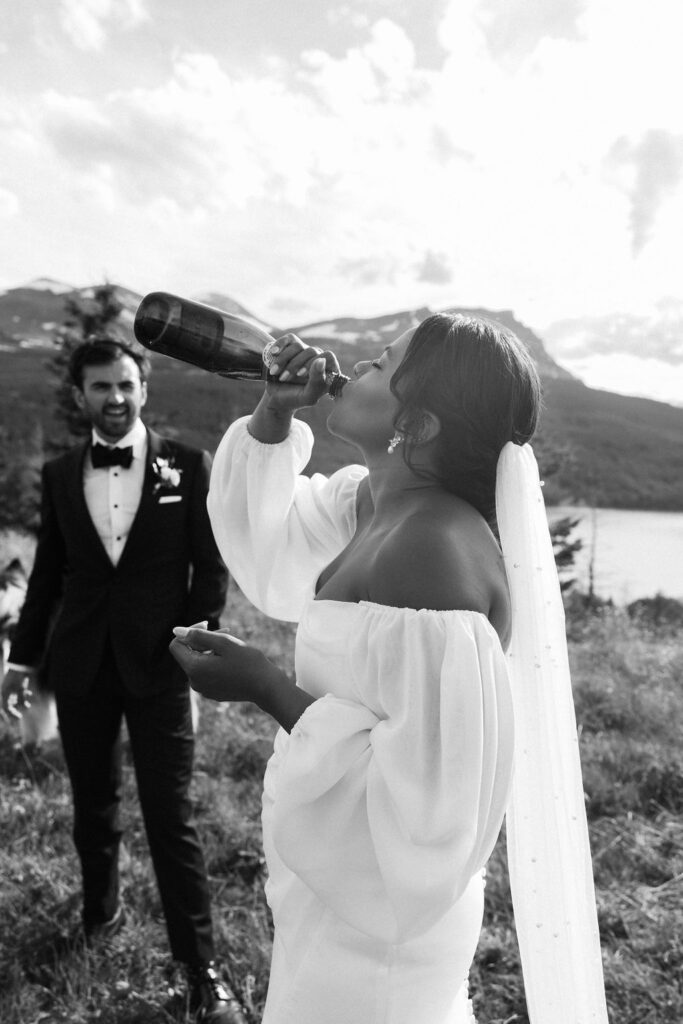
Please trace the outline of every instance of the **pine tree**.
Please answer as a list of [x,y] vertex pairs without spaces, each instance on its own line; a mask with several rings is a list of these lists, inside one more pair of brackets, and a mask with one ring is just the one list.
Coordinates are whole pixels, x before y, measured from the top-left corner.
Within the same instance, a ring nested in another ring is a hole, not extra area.
[[[569,591],[576,583],[576,579],[568,574],[575,565],[576,554],[583,549],[583,541],[572,536],[573,532],[579,524],[581,518],[564,517],[550,524],[549,528],[555,561],[560,581],[560,586],[563,593]],[[552,492],[554,482],[553,478],[558,476],[563,468],[576,461],[576,456],[570,445],[555,438],[548,438],[540,434],[533,440],[533,445],[539,465],[539,472],[545,486],[549,480]],[[555,502],[560,495],[555,486]],[[548,498],[548,488],[545,492],[546,502]],[[566,504],[572,504],[570,497]]]
[[51,448],[60,449],[68,446],[75,438],[80,439],[88,434],[89,426],[74,401],[72,394],[72,385],[67,371],[72,351],[85,340],[107,339],[119,340],[131,345],[130,332],[120,323],[119,317],[124,307],[117,297],[115,285],[106,283],[93,288],[91,296],[76,292],[65,299],[65,321],[56,331],[54,339],[57,350],[47,363],[48,368],[55,378],[55,419],[66,427],[67,436],[56,438],[51,444]]
[[576,579],[567,575],[567,571],[574,567],[576,554],[583,548],[583,541],[579,539],[572,539],[570,535],[579,524],[580,518],[564,517],[549,525],[555,561],[558,572],[562,592],[567,591],[576,583]]
[[41,469],[44,458],[44,441],[42,424],[37,422],[29,432],[24,423],[9,426],[0,426],[0,530],[13,529],[28,533],[36,533],[40,517]]

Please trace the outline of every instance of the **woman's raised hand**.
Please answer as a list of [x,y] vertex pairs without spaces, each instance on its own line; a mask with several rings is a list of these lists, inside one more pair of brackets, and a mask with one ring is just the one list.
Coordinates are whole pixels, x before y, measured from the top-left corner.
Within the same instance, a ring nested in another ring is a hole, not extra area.
[[333,353],[313,346],[306,345],[295,334],[286,334],[269,348],[270,363],[269,370],[273,376],[285,382],[284,387],[276,383],[267,383],[264,393],[249,422],[248,430],[256,440],[270,444],[280,442],[288,436],[293,415],[297,409],[314,405],[327,391],[329,373],[339,373],[339,365]]
[[327,392],[328,375],[341,372],[335,354],[330,351],[307,345],[294,334],[286,334],[269,349],[270,358],[269,373],[280,381],[288,383],[286,388],[274,383],[267,384],[266,392],[268,404],[271,409],[292,410],[313,405]]

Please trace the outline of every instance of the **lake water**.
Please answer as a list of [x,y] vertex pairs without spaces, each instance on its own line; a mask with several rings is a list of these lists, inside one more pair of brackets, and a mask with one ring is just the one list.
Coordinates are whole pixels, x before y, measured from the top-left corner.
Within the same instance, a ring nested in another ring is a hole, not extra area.
[[583,540],[583,548],[577,555],[572,574],[582,590],[588,590],[588,577],[591,554],[594,548],[594,590],[599,597],[612,599],[616,604],[625,604],[642,597],[652,597],[657,593],[683,600],[683,513],[676,513],[564,507],[552,507],[547,509],[549,522],[568,516],[582,520],[570,537]]

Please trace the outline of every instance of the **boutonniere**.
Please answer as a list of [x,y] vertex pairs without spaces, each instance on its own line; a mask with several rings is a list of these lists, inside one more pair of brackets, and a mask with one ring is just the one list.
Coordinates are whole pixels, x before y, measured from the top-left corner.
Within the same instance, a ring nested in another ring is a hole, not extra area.
[[159,456],[152,462],[152,468],[157,480],[153,490],[155,494],[161,489],[172,489],[177,488],[180,484],[183,471],[175,467],[173,455],[169,458],[163,458]]

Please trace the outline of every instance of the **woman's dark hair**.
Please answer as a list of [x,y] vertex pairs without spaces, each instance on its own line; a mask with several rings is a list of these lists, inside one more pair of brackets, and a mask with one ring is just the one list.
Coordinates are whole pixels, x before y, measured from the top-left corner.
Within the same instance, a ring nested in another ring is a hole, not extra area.
[[414,469],[411,459],[425,411],[436,414],[442,427],[436,441],[436,470],[434,475],[443,487],[470,503],[491,523],[495,525],[495,487],[497,459],[507,441],[523,444],[530,440],[537,426],[541,404],[541,386],[535,366],[527,350],[512,332],[495,322],[461,315],[435,314],[423,321],[414,333],[403,359],[391,379],[391,390],[400,403],[394,426],[404,434],[403,456],[409,466]]
[[136,350],[124,342],[118,340],[105,338],[93,338],[85,341],[76,347],[69,356],[68,375],[71,383],[82,390],[83,385],[83,372],[86,366],[102,366],[115,362],[123,356],[129,356],[138,366],[141,382],[147,381],[151,369],[150,362],[145,353]]

